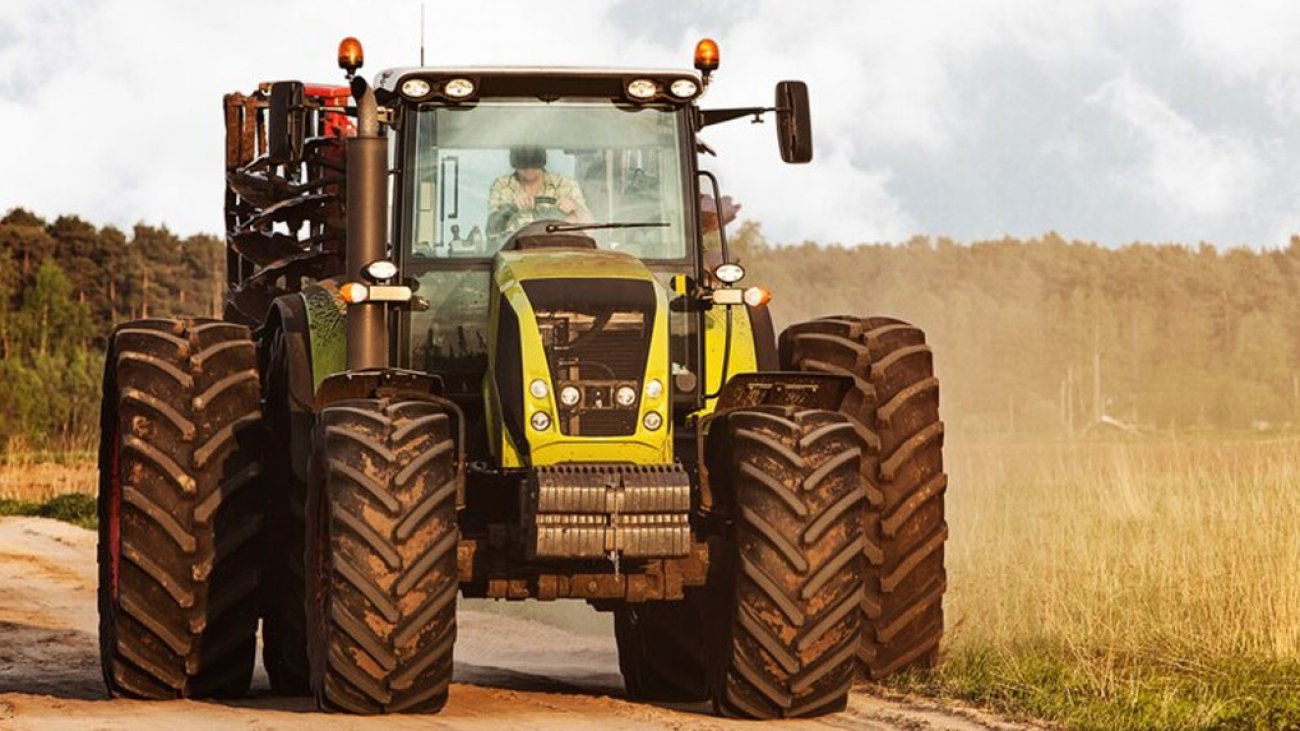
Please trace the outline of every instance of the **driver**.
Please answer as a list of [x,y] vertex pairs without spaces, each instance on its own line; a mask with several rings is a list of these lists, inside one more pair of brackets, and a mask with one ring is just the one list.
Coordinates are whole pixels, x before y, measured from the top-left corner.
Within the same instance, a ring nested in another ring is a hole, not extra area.
[[517,146],[510,150],[510,163],[515,172],[497,178],[491,186],[488,199],[489,213],[487,227],[489,236],[508,235],[537,220],[560,220],[573,223],[591,222],[592,218],[581,189],[575,181],[564,176],[546,171],[546,149],[533,146]]

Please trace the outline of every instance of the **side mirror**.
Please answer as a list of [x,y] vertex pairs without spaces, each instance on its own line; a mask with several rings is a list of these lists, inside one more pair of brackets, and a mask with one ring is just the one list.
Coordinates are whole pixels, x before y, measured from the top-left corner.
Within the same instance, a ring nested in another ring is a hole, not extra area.
[[781,157],[785,163],[806,163],[812,160],[813,152],[812,134],[807,86],[803,81],[782,81],[777,84],[775,93],[776,127]]
[[268,160],[273,164],[285,164],[302,158],[303,149],[306,133],[306,110],[304,106],[304,84],[298,81],[282,81],[271,84],[267,123]]

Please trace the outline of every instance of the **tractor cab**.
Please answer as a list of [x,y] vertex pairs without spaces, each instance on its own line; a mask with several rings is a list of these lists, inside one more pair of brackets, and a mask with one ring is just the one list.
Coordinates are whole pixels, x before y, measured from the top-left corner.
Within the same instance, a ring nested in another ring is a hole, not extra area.
[[[480,398],[488,359],[494,272],[509,259],[517,273],[524,264],[569,248],[567,278],[593,279],[621,258],[633,258],[653,274],[658,287],[669,287],[674,274],[698,279],[701,259],[695,201],[692,101],[702,88],[699,74],[648,71],[596,73],[574,69],[408,69],[381,73],[376,96],[396,112],[395,155],[402,171],[395,182],[392,226],[401,269],[418,283],[418,293],[429,306],[410,313],[397,352],[409,367],[441,375],[448,393]],[[691,350],[679,341],[677,362],[684,368]],[[628,93],[644,85],[651,91],[643,98]],[[684,332],[689,325],[681,317],[674,330]],[[589,367],[617,370],[616,364],[595,365]],[[623,319],[616,318],[610,329],[623,328]],[[574,254],[584,248],[594,256]]]

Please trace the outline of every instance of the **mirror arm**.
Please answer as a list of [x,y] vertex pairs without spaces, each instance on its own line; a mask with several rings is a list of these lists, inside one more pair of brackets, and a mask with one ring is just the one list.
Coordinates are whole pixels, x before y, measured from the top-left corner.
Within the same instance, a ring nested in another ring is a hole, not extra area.
[[778,107],[744,107],[740,108],[733,108],[706,110],[701,110],[700,128],[744,117],[753,116],[755,122],[760,122],[762,114],[772,111],[778,111]]

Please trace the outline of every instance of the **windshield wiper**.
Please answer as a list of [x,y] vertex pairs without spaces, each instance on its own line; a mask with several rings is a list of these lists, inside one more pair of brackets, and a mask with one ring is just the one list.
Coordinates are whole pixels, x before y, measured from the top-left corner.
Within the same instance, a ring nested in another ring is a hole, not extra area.
[[547,233],[578,231],[600,229],[612,229],[654,227],[667,227],[671,224],[665,222],[607,222],[603,223],[564,223],[548,224],[545,229]]

